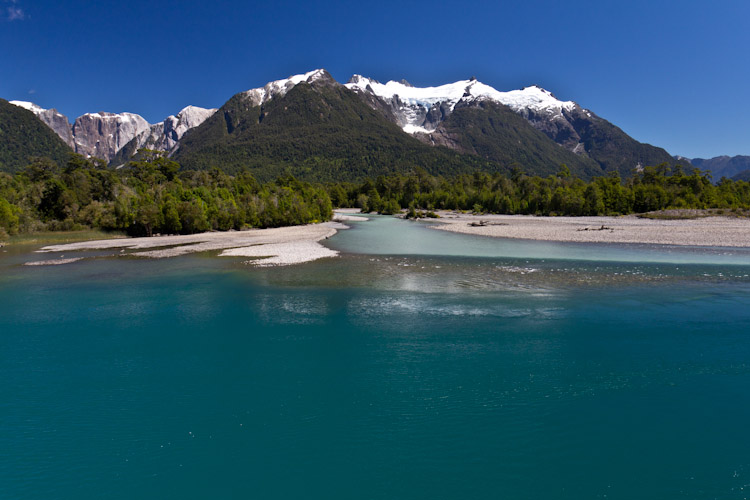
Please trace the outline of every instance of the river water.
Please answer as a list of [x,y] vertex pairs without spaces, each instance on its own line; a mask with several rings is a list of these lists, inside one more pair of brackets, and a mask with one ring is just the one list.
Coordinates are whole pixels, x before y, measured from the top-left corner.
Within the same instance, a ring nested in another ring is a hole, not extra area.
[[326,244],[343,252],[342,257],[282,268],[255,268],[235,259],[207,254],[160,260],[102,258],[49,267],[27,267],[19,264],[40,258],[23,247],[0,253],[0,498],[354,498],[665,499],[747,498],[750,484],[750,259],[744,250],[538,243],[489,239],[435,231],[419,223],[377,217],[334,235]]

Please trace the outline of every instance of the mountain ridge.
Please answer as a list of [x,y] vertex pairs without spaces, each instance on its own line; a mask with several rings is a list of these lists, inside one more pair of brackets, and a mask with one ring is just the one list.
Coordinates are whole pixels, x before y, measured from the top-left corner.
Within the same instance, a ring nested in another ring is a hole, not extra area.
[[[61,138],[75,152],[88,157],[98,157],[110,162],[118,158],[122,159],[121,163],[127,162],[142,146],[169,152],[188,129],[198,125],[215,111],[190,105],[184,108],[176,115],[171,115],[161,122],[150,124],[140,115],[128,112],[112,113],[103,111],[86,113],[76,118],[72,125],[67,117],[53,108],[46,109],[27,101],[8,101],[12,104],[32,112]],[[133,153],[126,157],[118,154],[126,148]]]
[[700,169],[709,171],[713,178],[714,182],[718,182],[723,177],[735,179],[739,178],[746,179],[750,176],[747,171],[750,171],[750,156],[744,155],[729,156],[727,155],[721,155],[710,159],[696,158],[690,159],[691,164]]
[[208,169],[220,165],[230,173],[247,167],[260,181],[288,173],[300,178],[322,181],[350,180],[398,172],[417,167],[443,173],[466,172],[476,169],[498,169],[496,165],[488,165],[477,158],[470,158],[445,148],[433,148],[404,133],[393,123],[383,117],[345,87],[339,84],[326,72],[296,83],[281,95],[266,101],[259,101],[256,95],[240,92],[228,100],[212,117],[186,134],[174,158],[188,169]]
[[[536,173],[548,173],[559,168],[559,163],[567,163],[574,173],[587,177],[615,171],[625,176],[642,165],[679,162],[661,148],[638,142],[614,125],[572,101],[561,101],[551,92],[535,85],[516,90],[502,92],[473,78],[433,87],[414,87],[404,80],[382,84],[371,78],[356,74],[345,84],[339,84],[324,68],[269,82],[263,86],[234,94],[221,108],[233,101],[247,112],[258,106],[257,120],[264,120],[268,112],[262,110],[275,100],[282,99],[299,84],[339,86],[353,92],[362,102],[399,127],[403,133],[430,146],[443,146],[460,153],[479,157],[469,162],[492,162],[495,169],[507,169],[511,163]],[[142,148],[155,149],[186,159],[186,154],[177,154],[185,143],[196,152],[196,138],[188,139],[192,132],[210,119],[217,110],[190,106],[156,124],[150,124],[139,115],[132,113],[85,113],[70,125],[66,117],[53,109],[47,110],[28,102],[12,101],[17,105],[32,111],[76,151],[87,156],[100,156],[114,166],[126,163]],[[232,134],[234,127],[246,122],[249,117],[239,119],[240,111],[237,107],[229,117],[228,128],[223,132],[217,127],[214,132]],[[549,143],[499,107],[504,107],[523,119],[525,123],[548,138]],[[200,136],[211,141],[224,139],[205,133]],[[456,109],[460,110],[461,118],[450,119]],[[462,128],[455,123],[468,124],[468,119],[475,126]],[[246,140],[243,147],[253,148]]]
[[[437,131],[441,123],[447,119],[459,103],[477,106],[486,101],[491,101],[508,107],[528,121],[532,126],[569,151],[582,156],[587,156],[597,162],[603,171],[616,171],[622,175],[629,175],[633,170],[643,165],[675,162],[674,158],[661,148],[638,142],[617,127],[574,102],[558,100],[552,92],[535,85],[516,90],[502,92],[480,82],[474,78],[436,87],[417,87],[393,81],[383,84],[360,75],[354,75],[345,86],[368,97],[369,102],[380,100],[380,104],[374,103],[373,107],[383,110],[397,122],[406,133],[419,134],[424,140],[436,140],[429,136]],[[618,143],[619,158],[612,152],[611,142]]]

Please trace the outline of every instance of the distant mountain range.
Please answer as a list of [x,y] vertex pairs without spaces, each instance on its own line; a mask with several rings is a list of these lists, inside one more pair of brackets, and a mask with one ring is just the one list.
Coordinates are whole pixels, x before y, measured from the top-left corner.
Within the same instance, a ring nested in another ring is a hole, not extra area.
[[285,172],[313,180],[341,180],[358,178],[422,167],[433,173],[453,173],[475,170],[508,172],[515,168],[532,174],[547,175],[555,172],[565,163],[574,174],[587,178],[615,171],[626,176],[641,165],[687,163],[686,159],[675,159],[663,149],[638,142],[611,123],[571,101],[562,101],[537,85],[503,93],[473,78],[437,87],[417,88],[404,81],[383,83],[356,74],[347,84],[338,83],[323,69],[267,83],[264,87],[238,93],[217,110],[190,106],[154,125],[135,113],[85,113],[72,123],[55,109],[46,110],[30,102],[10,101],[18,107],[29,111],[47,125],[72,150],[83,155],[101,157],[115,167],[127,162],[143,147],[168,152],[186,168],[204,169],[216,167],[231,171],[249,167],[259,178],[269,178]]
[[[217,110],[189,106],[180,111],[176,116],[169,116],[162,122],[151,125],[142,116],[132,113],[111,113],[105,112],[87,113],[77,118],[72,125],[66,117],[54,109],[44,109],[31,102],[19,101],[9,102],[32,112],[45,123],[75,152],[87,156],[95,156],[111,162],[124,150],[132,150],[128,156],[132,156],[141,147],[166,151],[171,153],[184,133],[188,130],[200,124]],[[130,158],[124,157],[125,162]]]
[[689,160],[693,166],[705,171],[709,171],[712,175],[714,182],[718,182],[723,177],[738,180],[750,180],[750,156],[736,156],[732,157],[726,156],[720,156],[709,159],[694,158]]

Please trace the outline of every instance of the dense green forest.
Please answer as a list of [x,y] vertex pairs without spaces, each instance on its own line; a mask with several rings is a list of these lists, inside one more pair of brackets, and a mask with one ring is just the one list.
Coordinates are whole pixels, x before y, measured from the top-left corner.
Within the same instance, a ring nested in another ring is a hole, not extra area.
[[[371,108],[352,92],[342,87],[318,82],[313,85],[299,84],[282,97],[275,98],[261,106],[254,106],[244,94],[235,95],[204,123],[186,133],[174,158],[186,169],[200,170],[215,167],[231,173],[247,168],[260,181],[270,181],[284,173],[309,181],[324,182],[351,181],[408,171],[414,167],[422,167],[437,175],[452,175],[479,170],[509,172],[510,159],[502,163],[455,151],[446,147],[428,145],[403,132],[400,127]],[[566,158],[576,156],[568,152]]]
[[38,118],[32,112],[10,103],[4,99],[0,99],[0,172],[16,172],[27,164],[30,156],[43,156],[51,158],[59,164],[64,163],[71,150],[57,135],[54,131]]
[[478,172],[449,178],[433,176],[421,169],[412,175],[383,176],[360,183],[341,183],[328,185],[328,190],[335,207],[355,206],[367,211],[394,213],[403,208],[426,210],[438,210],[443,209],[510,214],[555,215],[614,215],[647,212],[671,208],[720,209],[750,209],[750,183],[723,179],[716,185],[712,184],[709,174],[696,169],[686,172],[681,167],[671,168],[665,164],[646,168],[624,181],[615,173],[586,182],[571,175],[569,169],[563,165],[557,174],[546,177],[528,176],[517,170],[510,176]]
[[16,174],[0,173],[0,236],[49,230],[97,229],[123,231],[130,235],[187,234],[212,230],[223,230],[303,224],[330,220],[333,207],[359,207],[365,211],[392,214],[408,207],[411,216],[418,210],[432,211],[441,209],[510,214],[557,215],[611,215],[647,212],[671,208],[750,210],[750,183],[725,179],[714,185],[708,173],[693,169],[688,172],[679,167],[672,169],[667,164],[642,169],[623,181],[617,173],[585,181],[573,176],[564,164],[555,174],[544,177],[527,175],[517,169],[509,176],[498,173],[478,172],[447,177],[432,175],[417,166],[407,175],[380,176],[357,183],[310,184],[285,175],[265,184],[259,183],[250,172],[241,170],[233,176],[216,169],[204,171],[181,170],[178,163],[155,151],[142,151],[138,159],[117,170],[107,167],[104,161],[71,154],[64,168],[47,158],[36,158]]
[[272,227],[317,222],[331,219],[331,202],[325,189],[286,176],[262,185],[246,171],[231,176],[216,169],[208,171],[180,171],[180,165],[156,152],[147,152],[120,170],[109,169],[103,161],[72,154],[63,169],[47,158],[37,158],[15,175],[0,173],[0,237],[14,234],[50,230],[74,230],[88,228],[123,231],[131,235],[150,236],[154,234],[186,234],[215,230],[243,229],[249,227]]
[[[613,170],[626,177],[634,165],[674,164],[675,160],[663,149],[639,143],[610,123],[584,111],[570,117],[572,129],[557,134],[563,136],[575,134],[580,140],[587,154],[573,153],[533,126],[528,119],[504,105],[485,100],[469,103],[458,103],[433,134],[419,139],[403,131],[387,107],[372,106],[360,95],[337,84],[330,76],[326,79],[297,85],[286,94],[259,105],[244,93],[235,95],[201,125],[187,132],[174,157],[186,169],[207,169],[215,166],[231,173],[247,168],[261,181],[272,180],[284,172],[311,182],[356,182],[381,175],[387,176],[407,172],[416,167],[422,168],[434,175],[451,176],[479,171],[509,174],[514,166],[541,176],[554,174],[561,164],[566,164],[574,176],[587,180]],[[135,145],[122,149],[114,164],[125,162]]]
[[[457,150],[475,155],[487,161],[506,166],[516,165],[528,172],[543,175],[554,174],[560,164],[566,164],[575,176],[587,179],[603,174],[602,166],[586,155],[578,155],[560,146],[543,133],[529,124],[528,120],[506,106],[488,100],[470,104],[459,103],[441,125],[439,134],[449,138]],[[510,169],[484,169],[487,173],[497,171],[509,173]]]

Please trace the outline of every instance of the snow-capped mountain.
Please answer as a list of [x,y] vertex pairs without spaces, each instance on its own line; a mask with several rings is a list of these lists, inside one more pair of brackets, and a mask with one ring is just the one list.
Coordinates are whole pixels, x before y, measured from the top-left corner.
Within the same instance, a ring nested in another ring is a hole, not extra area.
[[[456,124],[466,125],[466,110],[470,109],[487,117],[487,113],[497,114],[492,105],[505,107],[523,118],[533,127],[561,146],[579,156],[594,159],[605,171],[616,170],[627,176],[638,164],[655,164],[674,161],[666,151],[634,140],[617,127],[574,102],[558,100],[551,92],[537,86],[502,92],[480,82],[473,78],[435,87],[416,88],[405,82],[390,81],[384,84],[355,74],[345,86],[359,95],[373,108],[382,112],[406,132],[429,144],[446,146],[466,152],[477,153],[476,142],[496,141],[488,136],[489,128],[481,126],[467,142],[467,132]],[[504,119],[495,115],[487,124],[496,124]],[[461,109],[463,116],[457,120],[451,118],[456,111]]]
[[569,140],[577,138],[569,117],[574,113],[589,113],[572,101],[561,101],[550,92],[537,86],[532,86],[519,90],[501,92],[473,78],[435,87],[414,87],[404,81],[399,82],[393,81],[382,84],[375,80],[355,74],[345,86],[358,93],[375,96],[386,104],[388,110],[405,132],[413,134],[431,134],[454,110],[458,104],[467,105],[484,101],[491,101],[507,106],[525,118],[538,129],[544,132],[554,140],[563,129],[567,132],[568,140],[564,141],[567,148],[573,151],[581,148],[579,140]]
[[264,87],[248,90],[241,93],[250,103],[253,106],[259,106],[264,104],[273,98],[283,96],[291,89],[300,83],[311,83],[322,80],[328,79],[332,79],[325,69],[319,69],[302,74],[296,75],[283,79],[267,83]]
[[542,114],[552,119],[562,117],[563,111],[571,111],[577,106],[573,101],[559,101],[549,92],[537,86],[506,92],[501,92],[474,79],[460,81],[440,86],[420,88],[412,86],[404,81],[400,82],[390,81],[385,84],[355,74],[345,86],[357,92],[370,92],[388,103],[402,128],[409,133],[429,133],[435,130],[440,121],[449,115],[460,101],[469,102],[489,100],[504,104],[520,114],[529,113]]
[[[102,157],[114,165],[125,164],[141,147],[165,151],[190,168],[205,168],[209,163],[226,165],[228,161],[264,163],[277,154],[284,158],[317,158],[330,146],[336,153],[335,162],[351,162],[351,152],[364,148],[360,153],[367,168],[380,161],[397,162],[405,161],[406,150],[412,158],[429,158],[439,153],[420,152],[418,142],[433,146],[443,146],[472,157],[473,162],[487,162],[502,170],[514,165],[545,174],[556,171],[563,162],[584,178],[613,171],[628,176],[637,165],[653,165],[674,161],[666,151],[637,141],[612,124],[572,101],[562,101],[546,90],[537,86],[502,92],[473,78],[434,87],[416,88],[404,81],[382,83],[360,75],[354,75],[346,85],[339,84],[324,68],[270,82],[263,86],[235,94],[218,110],[189,106],[153,126],[136,113],[88,113],[78,118],[71,127],[64,115],[26,102],[14,101],[16,105],[30,109],[80,154]],[[308,137],[307,142],[283,142],[297,136],[278,132],[287,129]],[[331,137],[332,144],[325,144],[321,137],[338,126],[340,133]],[[382,150],[392,151],[380,159],[372,153]],[[340,114],[346,108],[351,114]],[[345,143],[343,150],[335,149]]]

